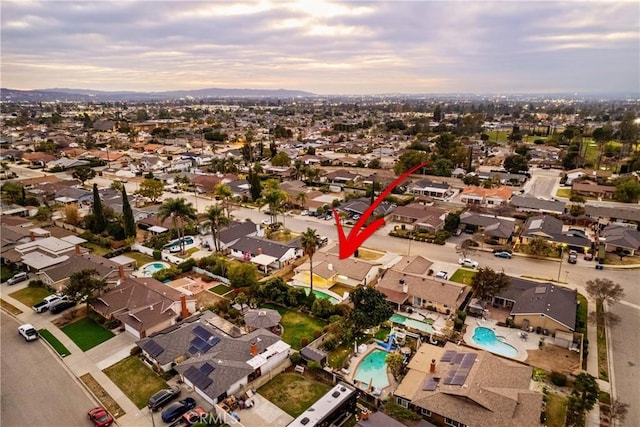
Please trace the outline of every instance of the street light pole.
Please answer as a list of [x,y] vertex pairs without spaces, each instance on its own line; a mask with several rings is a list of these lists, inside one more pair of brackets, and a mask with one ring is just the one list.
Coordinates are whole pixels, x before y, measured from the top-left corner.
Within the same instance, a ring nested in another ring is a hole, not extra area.
[[560,245],[560,261],[558,275],[557,282],[560,282],[560,278],[562,266],[563,258],[563,252],[564,246],[562,245]]

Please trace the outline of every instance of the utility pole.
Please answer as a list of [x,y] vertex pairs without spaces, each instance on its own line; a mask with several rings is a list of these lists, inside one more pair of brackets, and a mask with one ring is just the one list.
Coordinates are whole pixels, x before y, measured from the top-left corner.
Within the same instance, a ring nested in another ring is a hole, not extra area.
[[557,282],[560,282],[560,278],[562,266],[563,258],[563,253],[564,245],[560,245],[560,259],[558,275]]

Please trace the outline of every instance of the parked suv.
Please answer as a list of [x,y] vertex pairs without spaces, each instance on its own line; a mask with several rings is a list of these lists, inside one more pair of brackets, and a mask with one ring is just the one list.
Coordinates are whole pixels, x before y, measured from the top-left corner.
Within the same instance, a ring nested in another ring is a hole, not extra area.
[[152,411],[158,411],[165,405],[179,396],[182,390],[177,386],[172,386],[171,388],[165,389],[159,391],[149,398],[148,404],[148,408]]
[[11,285],[24,281],[28,279],[28,276],[26,272],[21,272],[17,273],[9,279],[8,280],[6,284]]
[[571,264],[576,264],[577,262],[577,253],[575,250],[571,250],[568,257],[568,262]]

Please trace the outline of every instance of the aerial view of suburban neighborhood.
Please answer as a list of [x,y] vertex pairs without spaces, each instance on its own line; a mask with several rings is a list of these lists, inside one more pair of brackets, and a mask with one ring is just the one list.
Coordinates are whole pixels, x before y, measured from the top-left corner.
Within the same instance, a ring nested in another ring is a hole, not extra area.
[[1,426],[455,427],[554,427],[637,426],[640,422],[640,15],[636,2],[336,2],[291,2],[2,2],[2,71],[0,101]]

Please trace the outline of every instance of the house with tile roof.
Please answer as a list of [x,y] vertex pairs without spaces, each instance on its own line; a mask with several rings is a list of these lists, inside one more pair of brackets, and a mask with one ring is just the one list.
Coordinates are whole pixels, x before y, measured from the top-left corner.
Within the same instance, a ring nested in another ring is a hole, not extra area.
[[585,196],[590,197],[595,197],[611,199],[616,191],[616,186],[601,185],[591,181],[582,181],[580,182],[573,182],[571,188],[572,194],[576,194]]
[[424,343],[418,349],[408,365],[408,371],[394,393],[394,398],[399,405],[418,413],[427,420],[437,425],[487,427],[538,427],[542,410],[542,394],[531,387],[531,377],[533,368],[520,363],[502,358],[491,353],[447,342],[443,348]]
[[[316,252],[313,258],[313,278],[314,288],[319,288],[328,289],[337,284],[353,287],[370,284],[374,282],[378,275],[382,266],[379,262],[362,260],[352,257],[340,259],[337,253],[333,253],[329,250],[322,252]],[[295,274],[292,280],[309,287],[310,281],[310,263],[307,261],[294,269]]]
[[407,224],[411,224],[414,231],[418,232],[425,231],[432,234],[440,230],[444,227],[445,219],[447,212],[446,210],[423,205],[418,203],[415,203],[404,206],[400,206],[394,209],[390,216],[391,220]]
[[196,312],[196,299],[192,296],[188,296],[177,290],[152,278],[135,278],[127,277],[112,288],[98,297],[96,301],[91,304],[92,309],[108,320],[117,319],[122,323],[126,331],[138,339],[142,338],[164,329],[176,323],[178,317],[186,318],[192,313]]
[[460,200],[462,203],[486,206],[495,206],[505,204],[508,202],[512,195],[512,191],[509,187],[503,186],[495,188],[487,188],[476,186],[468,186],[463,189],[460,194]]
[[148,362],[164,372],[175,369],[187,386],[192,387],[196,394],[213,406],[248,386],[256,379],[269,374],[288,361],[290,346],[284,342],[276,335],[264,329],[259,329],[238,337],[231,337],[215,326],[217,315],[209,311],[193,315],[179,323],[136,342],[136,345],[142,349],[142,355]]

